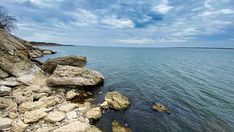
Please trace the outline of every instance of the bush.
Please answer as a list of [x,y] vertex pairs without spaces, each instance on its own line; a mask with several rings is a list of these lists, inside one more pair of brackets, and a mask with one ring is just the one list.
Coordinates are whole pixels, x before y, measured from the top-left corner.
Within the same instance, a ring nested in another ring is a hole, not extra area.
[[0,7],[0,29],[2,29],[8,32],[9,32],[15,29],[16,18],[13,16],[9,15],[8,10],[3,7]]

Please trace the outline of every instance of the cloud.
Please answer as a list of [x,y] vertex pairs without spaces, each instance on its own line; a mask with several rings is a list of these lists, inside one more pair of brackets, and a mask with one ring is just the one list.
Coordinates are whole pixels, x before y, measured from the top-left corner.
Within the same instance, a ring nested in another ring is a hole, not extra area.
[[158,13],[165,14],[167,14],[172,8],[173,10],[173,7],[169,5],[167,0],[162,0],[160,4],[153,8],[154,11]]
[[134,26],[134,24],[131,20],[127,19],[118,19],[114,17],[109,17],[111,18],[103,18],[101,21],[101,23],[109,25],[113,27],[120,28],[133,28]]

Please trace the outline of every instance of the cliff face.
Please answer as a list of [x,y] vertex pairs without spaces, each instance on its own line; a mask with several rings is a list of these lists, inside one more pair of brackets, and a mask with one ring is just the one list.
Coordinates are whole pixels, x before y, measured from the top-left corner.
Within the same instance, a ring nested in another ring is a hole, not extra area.
[[13,76],[18,77],[27,73],[30,72],[33,67],[36,67],[34,63],[30,61],[29,57],[29,53],[27,47],[9,34],[2,30],[0,30],[0,68],[1,70],[6,72]]

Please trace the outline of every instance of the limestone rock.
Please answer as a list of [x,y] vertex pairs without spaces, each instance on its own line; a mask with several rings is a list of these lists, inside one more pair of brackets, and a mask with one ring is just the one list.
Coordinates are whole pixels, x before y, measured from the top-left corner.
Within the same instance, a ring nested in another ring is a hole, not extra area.
[[90,102],[86,102],[83,104],[79,104],[79,111],[83,112],[81,113],[83,114],[90,110],[91,108],[91,103]]
[[0,80],[0,86],[8,86],[13,87],[21,85],[22,83],[19,82],[15,79],[17,78],[11,77],[9,78],[5,78],[4,80]]
[[44,50],[43,53],[44,55],[48,55],[53,53],[49,50]]
[[3,108],[3,109],[8,107],[13,101],[11,99],[7,98],[0,97],[0,109]]
[[39,119],[43,118],[48,114],[46,113],[44,108],[40,108],[42,109],[32,110],[34,111],[29,111],[25,112],[24,117],[24,122],[27,123],[38,121]]
[[68,120],[75,119],[78,117],[77,111],[73,111],[75,110],[71,111],[67,113],[66,112],[66,116]]
[[85,132],[89,129],[90,125],[86,123],[83,123],[79,121],[75,121],[77,122],[73,122],[64,126],[61,127],[55,130],[54,132]]
[[100,118],[102,115],[100,107],[95,107],[97,108],[92,108],[92,109],[86,112],[85,116],[90,119],[95,119],[95,120]]
[[17,103],[13,102],[11,102],[5,110],[8,116],[12,119],[16,118],[18,115],[18,108]]
[[11,127],[12,125],[12,119],[6,118],[0,118],[0,130]]
[[58,65],[56,69],[52,75],[47,79],[47,84],[51,86],[94,86],[99,84],[103,82],[104,78],[102,74],[96,71],[90,69],[84,68],[75,67],[71,66],[62,66]]
[[60,121],[64,119],[65,118],[65,114],[62,112],[57,111],[53,111],[53,112],[48,113],[46,117],[44,119],[45,121],[52,122],[52,123]]
[[17,120],[13,121],[12,126],[12,131],[15,132],[24,132],[25,130],[28,126],[28,124],[26,124],[22,121],[20,120],[16,121]]
[[74,98],[77,94],[75,91],[76,90],[71,90],[67,92],[66,95],[66,99],[70,100]]
[[0,68],[0,78],[5,78],[9,76],[9,74],[8,73],[4,71]]
[[109,102],[105,101],[101,104],[100,103],[100,107],[104,109],[108,109],[109,107],[108,103]]
[[117,110],[120,110],[125,109],[129,107],[130,103],[127,97],[126,97],[122,95],[118,92],[116,91],[111,91],[113,92],[108,92],[106,96],[105,97],[105,101],[107,101],[110,108]]
[[59,65],[66,65],[78,67],[84,67],[86,65],[87,61],[86,62],[86,57],[80,56],[64,56],[66,57],[61,57],[53,59],[50,59],[45,62],[42,66],[42,69],[47,73],[52,74],[56,68],[58,64]]
[[6,96],[10,94],[11,90],[11,88],[9,87],[4,86],[0,86],[0,96]]
[[153,110],[160,112],[168,112],[168,108],[160,103],[155,103],[152,107]]
[[87,130],[87,132],[102,132],[100,129],[95,126],[91,125]]
[[72,110],[77,107],[77,104],[71,103],[70,103],[60,106],[58,110],[64,112],[68,112]]
[[126,128],[118,122],[115,120],[112,122],[112,132],[131,132],[131,129],[130,128]]

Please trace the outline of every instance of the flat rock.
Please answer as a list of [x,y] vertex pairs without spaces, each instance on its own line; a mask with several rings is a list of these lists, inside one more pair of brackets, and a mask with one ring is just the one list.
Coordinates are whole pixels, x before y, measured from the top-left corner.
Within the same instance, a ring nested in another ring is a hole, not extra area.
[[65,114],[62,112],[57,111],[53,111],[53,112],[48,113],[44,119],[46,121],[54,123],[54,122],[58,122],[64,119],[65,118]]
[[17,120],[13,121],[12,125],[12,129],[10,129],[14,132],[24,132],[28,126],[28,124],[26,124],[22,121],[20,120],[16,121]]
[[92,109],[86,112],[85,117],[89,118],[90,119],[95,119],[95,120],[99,119],[102,115],[100,107],[95,107],[97,108],[92,108]]
[[66,57],[61,57],[47,60],[41,67],[46,73],[52,74],[56,68],[58,64],[59,65],[66,65],[78,67],[83,67],[85,66],[87,62],[86,57],[82,56],[64,56]]
[[6,118],[0,118],[0,130],[8,128],[12,126],[12,119]]
[[18,82],[16,78],[12,77],[8,78],[3,79],[5,80],[0,80],[0,86],[6,86],[13,87],[21,85],[23,83]]
[[46,113],[44,108],[40,108],[42,109],[37,109],[32,111],[28,111],[24,113],[24,123],[29,123],[37,121],[42,118],[43,118],[48,114]]
[[114,120],[112,123],[112,132],[131,132],[131,129],[129,128],[124,127],[123,125],[118,122],[119,121]]
[[72,110],[77,107],[77,104],[72,103],[68,103],[68,104],[63,105],[58,108],[58,110],[64,112],[68,112]]
[[79,121],[75,121],[77,122],[73,122],[69,124],[63,126],[55,130],[54,132],[86,132],[90,127],[90,125],[86,123],[83,123]]
[[94,70],[89,69],[70,66],[62,66],[58,65],[56,69],[52,75],[47,79],[47,84],[50,86],[94,86],[99,84],[103,82],[104,78],[102,74]]
[[9,74],[8,73],[4,71],[0,68],[0,78],[5,78],[9,76]]
[[105,101],[107,101],[110,108],[117,110],[120,110],[125,109],[129,107],[130,103],[128,98],[122,95],[118,92],[116,91],[111,91],[113,92],[108,92],[106,96],[105,97]]
[[10,94],[11,92],[11,88],[9,87],[4,86],[0,86],[0,96],[6,96]]

